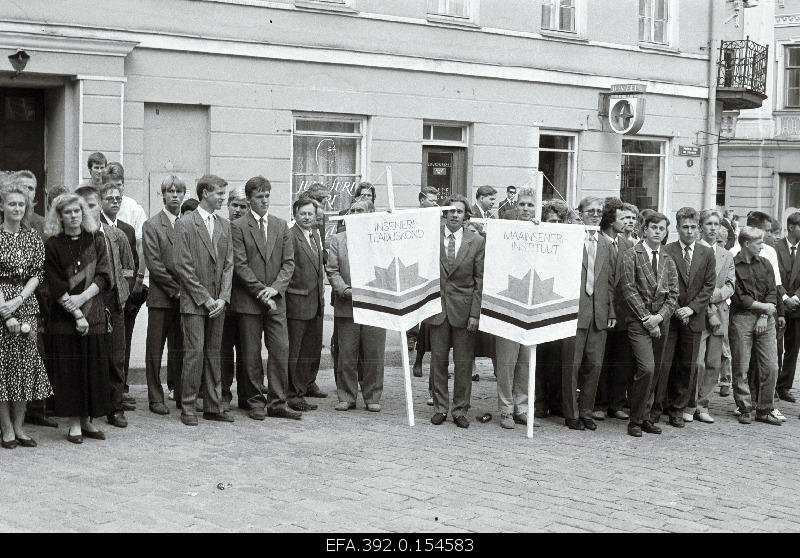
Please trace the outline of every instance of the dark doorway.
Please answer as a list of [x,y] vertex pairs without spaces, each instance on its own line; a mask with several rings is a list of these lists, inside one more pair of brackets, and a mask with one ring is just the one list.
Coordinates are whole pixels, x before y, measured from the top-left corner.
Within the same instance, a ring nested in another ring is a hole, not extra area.
[[45,114],[44,91],[39,89],[0,88],[0,170],[8,171],[29,170],[35,174],[38,183],[35,204],[35,211],[40,214],[44,214],[45,160]]
[[466,195],[466,148],[456,147],[423,146],[423,156],[422,187],[429,186],[435,187],[439,191],[438,198],[440,205],[453,194]]

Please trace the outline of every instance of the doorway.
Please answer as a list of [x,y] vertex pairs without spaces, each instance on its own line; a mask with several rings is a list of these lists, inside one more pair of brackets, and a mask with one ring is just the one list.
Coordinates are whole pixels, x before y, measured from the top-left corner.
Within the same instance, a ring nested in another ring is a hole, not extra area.
[[465,147],[444,147],[423,145],[422,186],[434,186],[438,191],[438,200],[441,206],[453,194],[461,195],[466,197],[467,189],[467,152]]
[[37,188],[34,209],[40,215],[44,215],[45,195],[45,112],[44,91],[40,89],[0,88],[0,170],[7,171],[30,170],[37,178]]

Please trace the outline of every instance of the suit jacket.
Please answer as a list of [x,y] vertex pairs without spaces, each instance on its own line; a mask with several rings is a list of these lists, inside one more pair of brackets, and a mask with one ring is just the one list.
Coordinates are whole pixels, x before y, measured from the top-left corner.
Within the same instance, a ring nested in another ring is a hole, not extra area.
[[[137,248],[135,229],[129,224],[119,219],[117,219],[116,227],[123,232],[128,240],[133,255],[134,265],[134,270],[138,271],[139,267],[139,256]],[[100,218],[104,225],[109,225],[109,222],[101,211]],[[135,272],[134,275],[131,279],[130,287],[132,288],[135,277]]]
[[440,262],[440,288],[443,311],[424,321],[432,325],[441,325],[446,318],[452,327],[466,328],[469,318],[479,319],[481,305],[484,269],[485,241],[480,235],[464,229],[462,241],[455,259],[452,264],[448,261],[444,244],[445,233],[446,227],[442,227],[439,240]]
[[725,250],[730,250],[736,242],[735,230],[731,222],[728,219],[724,218],[721,221],[722,226],[726,228],[728,233],[727,239],[725,245]]
[[687,270],[686,263],[683,257],[683,250],[678,240],[667,245],[664,249],[671,257],[675,263],[679,274],[679,290],[678,307],[690,307],[694,313],[690,318],[688,326],[691,331],[699,333],[705,329],[707,308],[716,283],[716,259],[712,249],[695,241],[691,264],[691,269]]
[[653,273],[648,251],[643,243],[638,243],[625,252],[623,257],[622,288],[630,313],[627,319],[640,321],[652,314],[660,314],[665,322],[669,320],[677,307],[679,291],[678,282],[678,273],[674,262],[665,249],[661,248],[658,264],[658,278]]
[[[286,314],[288,319],[309,320],[324,313],[324,270],[323,255],[320,243],[320,249],[315,251],[311,248],[301,227],[297,224],[289,230],[293,245],[294,261],[294,270],[286,291]],[[312,227],[312,234],[316,235],[317,229]]]
[[353,314],[352,307],[352,296],[343,294],[350,286],[350,271],[346,231],[335,234],[331,237],[326,270],[333,292],[334,317],[339,318],[352,318]]
[[134,263],[131,248],[125,235],[121,230],[110,225],[104,224],[103,228],[104,240],[107,248],[110,247],[109,262],[113,283],[112,287],[103,293],[107,306],[115,297],[119,305],[119,310],[123,309],[130,295],[129,282],[134,275]]
[[232,223],[234,274],[231,307],[233,312],[245,314],[262,314],[268,312],[268,308],[257,299],[258,294],[266,287],[273,287],[278,293],[273,299],[276,304],[273,314],[285,314],[286,308],[285,293],[295,268],[294,251],[289,229],[285,221],[272,215],[267,216],[267,236],[266,240],[252,212],[248,212]]
[[[627,329],[627,316],[631,313],[625,301],[625,296],[622,288],[623,266],[622,268],[624,254],[627,250],[633,247],[633,242],[623,234],[618,233],[616,237],[618,247],[616,260],[611,262],[613,270],[614,308],[614,314],[617,321],[613,331],[623,331]],[[610,256],[613,256],[613,250],[610,244],[609,249]]]
[[736,280],[733,256],[728,250],[718,246],[715,250],[715,268],[716,278],[714,291],[712,293],[706,314],[709,317],[713,314],[719,318],[721,325],[718,329],[712,331],[710,327],[706,327],[716,335],[723,335],[728,331],[729,321],[729,306],[727,301],[734,293]]
[[[774,246],[778,256],[778,267],[783,288],[789,297],[796,296],[800,297],[800,253],[796,254],[794,263],[792,266],[791,257],[791,252],[786,239],[780,239]],[[800,318],[800,309],[791,312],[787,312],[784,317],[791,318]],[[799,246],[798,252],[800,252]]]
[[588,255],[584,246],[581,276],[581,285],[579,298],[578,329],[588,329],[593,321],[599,330],[606,330],[608,319],[615,319],[614,298],[614,269],[611,260],[611,243],[606,237],[598,232],[597,237],[597,245],[594,266],[594,280],[593,295],[590,299],[585,290],[587,275]]
[[147,300],[148,307],[159,308],[171,308],[180,292],[179,280],[175,264],[174,244],[175,240],[175,230],[163,211],[159,211],[156,215],[146,221],[143,225],[143,236],[142,240],[145,263],[149,272],[150,282]]
[[233,252],[231,238],[231,226],[229,220],[216,216],[212,240],[199,212],[194,211],[177,221],[175,227],[175,240],[174,247],[175,267],[180,285],[180,312],[186,314],[207,315],[208,311],[203,304],[210,299],[220,299],[230,303],[233,272]]
[[498,206],[498,217],[502,219],[505,218],[506,213],[515,209],[516,207],[516,202],[510,203],[506,197]]

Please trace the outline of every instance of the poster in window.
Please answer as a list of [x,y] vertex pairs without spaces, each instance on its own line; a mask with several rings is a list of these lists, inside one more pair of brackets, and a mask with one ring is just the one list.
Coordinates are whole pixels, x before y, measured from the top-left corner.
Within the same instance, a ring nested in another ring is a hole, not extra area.
[[452,193],[453,152],[430,152],[428,155],[426,171],[427,173],[427,185],[438,189],[438,197],[439,201],[448,199]]
[[355,188],[362,178],[358,170],[358,156],[360,139],[356,138],[322,137],[318,136],[294,136],[292,200],[296,199],[304,191],[308,190],[311,185],[316,182],[322,183],[331,192],[324,208],[326,212],[335,214],[348,209],[355,193]]

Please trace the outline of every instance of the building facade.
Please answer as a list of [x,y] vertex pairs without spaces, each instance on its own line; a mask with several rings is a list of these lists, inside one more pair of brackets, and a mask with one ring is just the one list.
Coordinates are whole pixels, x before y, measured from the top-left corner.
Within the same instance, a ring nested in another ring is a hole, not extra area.
[[[71,188],[87,177],[86,157],[96,150],[125,165],[127,191],[151,214],[160,209],[159,184],[167,173],[183,175],[193,191],[194,179],[209,171],[240,187],[251,175],[264,175],[273,183],[272,212],[286,218],[293,198],[313,180],[332,187],[331,211],[347,207],[354,184],[363,179],[376,183],[378,208],[387,206],[386,167],[390,165],[397,205],[414,207],[421,184],[472,197],[476,188],[489,183],[502,192],[509,185],[536,184],[536,170],[545,173],[545,197],[564,197],[573,208],[584,195],[618,195],[642,208],[652,207],[670,214],[683,205],[702,206],[716,188],[716,152],[696,145],[719,129],[709,94],[715,72],[714,22],[725,14],[717,2],[688,0],[309,0],[123,0],[55,2],[28,0],[24,3],[0,2],[0,107],[0,169],[32,168],[45,186],[63,184]],[[604,113],[610,89],[618,84],[635,90],[645,120],[636,135],[616,134]],[[30,57],[20,73],[6,59],[21,50]]]

